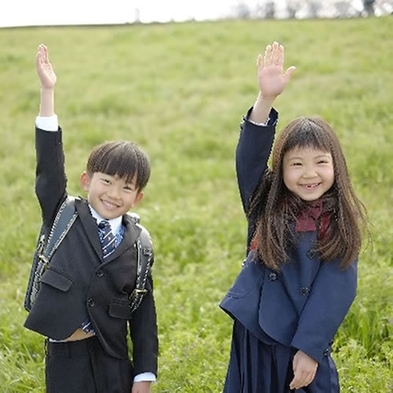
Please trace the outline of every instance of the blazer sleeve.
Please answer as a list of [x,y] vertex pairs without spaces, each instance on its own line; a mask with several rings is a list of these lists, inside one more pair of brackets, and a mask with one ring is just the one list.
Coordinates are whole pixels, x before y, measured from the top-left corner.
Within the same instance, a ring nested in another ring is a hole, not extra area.
[[260,180],[267,168],[267,164],[273,143],[278,114],[273,108],[269,116],[269,123],[265,126],[256,124],[249,121],[248,118],[252,108],[247,113],[240,126],[240,135],[236,150],[236,171],[239,190],[244,210],[246,213],[248,207],[249,199],[256,188]]
[[130,321],[130,329],[131,339],[133,346],[133,353],[134,373],[135,375],[147,372],[151,372],[157,375],[158,363],[158,335],[156,310],[153,292],[153,280],[151,270],[148,275],[148,279],[146,284],[146,288],[148,291],[138,309],[134,312]]
[[62,132],[60,128],[57,132],[47,131],[36,128],[35,134],[36,134],[35,144],[36,150],[36,174],[35,191],[40,204],[44,224],[49,227],[60,205],[66,197],[66,186],[65,161],[62,140]]
[[[236,150],[236,156],[235,160],[238,185],[244,212],[247,214],[250,199],[265,172],[267,168],[267,164],[273,144],[278,114],[273,108],[269,115],[269,121],[266,126],[254,124],[248,120],[252,107],[247,113],[240,126],[240,134]],[[254,221],[249,218],[248,227],[246,255],[248,254],[250,244],[254,231]]]
[[314,282],[307,301],[300,316],[297,329],[291,344],[293,347],[301,350],[319,362],[345,317],[356,295],[357,283],[357,260],[344,270],[340,268],[339,261],[322,263],[320,269]]

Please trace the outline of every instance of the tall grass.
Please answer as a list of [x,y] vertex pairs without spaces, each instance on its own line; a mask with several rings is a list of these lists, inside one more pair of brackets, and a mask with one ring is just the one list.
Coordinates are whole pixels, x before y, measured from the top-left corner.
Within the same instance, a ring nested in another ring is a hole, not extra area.
[[0,387],[4,393],[43,392],[43,339],[22,327],[26,315],[22,303],[33,250],[39,226],[39,209],[34,194],[34,118],[38,112],[39,86],[33,63],[38,43],[47,43],[59,79],[56,94],[56,108],[64,133],[69,192],[74,195],[80,194],[78,179],[90,149],[103,140],[129,138],[137,141],[150,154],[153,170],[145,198],[138,211],[153,237],[156,255],[154,271],[161,349],[159,361],[160,373],[154,392],[220,392],[228,360],[232,321],[218,309],[218,304],[239,270],[244,253],[246,228],[236,186],[233,160],[240,118],[256,97],[255,57],[268,43],[276,39],[285,45],[287,64],[298,66],[292,82],[277,102],[280,118],[279,129],[296,116],[319,114],[332,123],[341,140],[356,190],[369,210],[373,243],[360,257],[358,296],[335,340],[334,355],[340,374],[343,392],[393,392],[393,263],[392,259],[393,233],[392,153],[393,149],[393,77],[390,55],[393,51],[392,18],[376,19],[284,21],[226,21],[222,22],[94,27],[0,29],[0,107],[0,154],[2,177],[0,215],[3,226],[0,235]]

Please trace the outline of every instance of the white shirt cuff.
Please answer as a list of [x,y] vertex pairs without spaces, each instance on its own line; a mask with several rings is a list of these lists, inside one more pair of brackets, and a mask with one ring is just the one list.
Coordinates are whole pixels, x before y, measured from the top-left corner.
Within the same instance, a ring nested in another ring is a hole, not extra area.
[[58,131],[59,124],[58,123],[58,119],[57,115],[54,115],[49,117],[45,117],[37,116],[35,121],[36,127],[45,131]]
[[267,126],[268,122],[269,124],[270,118],[269,116],[267,120],[265,121],[267,122],[259,123],[255,122],[251,120],[247,120],[251,123],[255,125],[262,126]]
[[137,382],[147,381],[148,382],[154,382],[156,381],[156,377],[153,373],[149,372],[146,372],[139,374],[134,377],[134,383]]

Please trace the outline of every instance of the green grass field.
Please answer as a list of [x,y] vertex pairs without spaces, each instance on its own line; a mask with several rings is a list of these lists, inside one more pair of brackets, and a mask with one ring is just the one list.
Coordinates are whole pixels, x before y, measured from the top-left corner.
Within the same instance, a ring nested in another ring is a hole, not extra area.
[[39,106],[39,85],[34,62],[37,45],[44,42],[50,49],[50,57],[57,73],[56,108],[64,133],[69,192],[75,196],[81,192],[78,181],[91,147],[104,140],[135,139],[151,156],[152,176],[143,202],[137,211],[153,236],[156,256],[154,271],[161,349],[159,361],[160,375],[153,391],[157,393],[217,393],[221,391],[229,354],[231,320],[219,309],[218,304],[239,271],[244,253],[246,228],[236,185],[233,159],[241,117],[253,102],[257,93],[255,58],[267,43],[277,40],[285,45],[287,65],[296,65],[297,70],[285,93],[275,102],[280,114],[279,130],[296,116],[319,114],[332,123],[341,140],[356,190],[369,210],[373,242],[360,256],[358,296],[336,338],[334,358],[339,368],[343,393],[393,393],[393,158],[393,118],[392,17],[347,20],[233,21],[156,25],[136,25],[107,27],[26,28],[0,30],[0,131],[1,135],[0,154],[2,174],[0,215],[3,226],[0,235],[0,389],[3,393],[44,392],[42,337],[22,328],[26,313],[22,307],[25,288],[39,225],[40,212],[34,193],[35,162],[34,141],[34,120]]

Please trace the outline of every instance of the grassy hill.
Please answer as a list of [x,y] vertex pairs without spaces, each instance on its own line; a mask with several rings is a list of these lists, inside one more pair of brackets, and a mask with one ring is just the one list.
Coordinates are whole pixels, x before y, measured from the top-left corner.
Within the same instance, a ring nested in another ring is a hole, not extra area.
[[0,29],[0,138],[0,154],[2,177],[0,215],[3,226],[0,235],[0,384],[3,393],[43,392],[43,346],[41,337],[21,327],[26,315],[22,307],[24,292],[39,225],[40,212],[34,193],[35,158],[33,126],[39,103],[39,85],[34,63],[36,48],[41,42],[49,46],[51,59],[57,74],[56,111],[64,131],[69,194],[80,195],[79,177],[90,149],[102,140],[134,139],[150,154],[153,171],[144,200],[137,211],[153,236],[156,256],[154,271],[161,346],[159,381],[153,390],[158,393],[170,392],[195,393],[220,392],[228,361],[232,321],[217,307],[239,270],[244,254],[246,228],[236,185],[233,159],[240,119],[257,95],[255,58],[268,42],[277,40],[286,46],[286,65],[296,65],[297,70],[285,93],[276,102],[280,115],[279,129],[296,116],[319,114],[331,123],[340,137],[356,190],[369,210],[373,242],[360,256],[358,296],[336,338],[334,358],[339,369],[343,392],[393,392],[393,227],[391,221],[393,213],[393,125],[392,17],[344,20],[232,21],[197,23],[88,27]]

